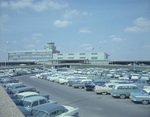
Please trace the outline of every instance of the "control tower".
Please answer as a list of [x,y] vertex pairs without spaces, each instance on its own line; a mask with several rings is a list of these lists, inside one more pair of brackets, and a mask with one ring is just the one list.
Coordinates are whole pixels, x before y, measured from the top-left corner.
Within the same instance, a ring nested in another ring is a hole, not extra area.
[[52,50],[52,53],[60,53],[60,51],[57,51],[55,46],[53,45],[56,43],[52,42],[48,42],[47,45],[44,46],[44,49],[48,50]]

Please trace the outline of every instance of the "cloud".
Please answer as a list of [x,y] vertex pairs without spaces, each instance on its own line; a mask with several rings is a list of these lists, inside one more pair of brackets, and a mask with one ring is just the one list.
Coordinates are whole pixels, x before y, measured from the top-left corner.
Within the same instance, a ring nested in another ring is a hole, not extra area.
[[34,10],[39,12],[45,10],[49,8],[58,9],[66,8],[68,5],[67,3],[60,3],[54,2],[51,0],[43,0],[39,1],[35,0],[19,0],[15,1],[7,1],[9,2],[5,1],[1,2],[0,6],[4,8],[8,8],[7,7],[15,9],[28,8],[30,8]]
[[90,44],[88,44],[86,43],[79,46],[84,48],[84,50],[93,50],[95,48]]
[[143,27],[147,26],[150,26],[150,21],[148,19],[141,17],[139,18],[137,18],[134,22],[136,25],[141,26],[145,26]]
[[126,40],[121,38],[114,36],[116,35],[112,35],[108,37],[112,38],[111,39],[111,41],[116,42],[120,42]]
[[41,37],[44,35],[40,33],[34,33],[32,34],[28,37],[24,37],[23,41],[26,42],[31,43],[31,41],[35,41],[33,42],[36,43],[34,42],[39,43],[41,42]]
[[81,28],[79,31],[79,33],[92,33],[92,31],[90,31],[88,27],[83,27],[85,28]]
[[65,19],[70,19],[74,16],[79,14],[80,13],[76,10],[70,10],[72,11],[66,10],[64,16]]
[[72,24],[72,22],[67,20],[62,20],[64,21],[59,20],[56,20],[53,24],[54,26],[59,27],[65,27],[71,24]]
[[147,19],[142,17],[137,18],[133,23],[134,23],[134,26],[130,27],[127,27],[123,30],[126,32],[149,32],[150,30],[150,20]]
[[88,15],[89,13],[85,11],[81,13],[83,14],[81,15]]

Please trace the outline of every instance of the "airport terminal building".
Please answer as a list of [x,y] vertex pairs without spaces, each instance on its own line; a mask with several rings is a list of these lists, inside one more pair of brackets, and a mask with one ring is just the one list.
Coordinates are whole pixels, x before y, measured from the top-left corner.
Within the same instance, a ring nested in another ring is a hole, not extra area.
[[91,64],[109,64],[108,55],[109,57],[109,55],[103,52],[99,52],[85,53],[60,53],[60,51],[57,51],[55,45],[54,47],[54,42],[49,42],[44,48],[43,50],[39,50],[23,51],[12,51],[8,52],[8,61],[12,61],[16,62],[23,61],[28,61],[45,62],[50,64],[54,64],[69,63],[74,63]]

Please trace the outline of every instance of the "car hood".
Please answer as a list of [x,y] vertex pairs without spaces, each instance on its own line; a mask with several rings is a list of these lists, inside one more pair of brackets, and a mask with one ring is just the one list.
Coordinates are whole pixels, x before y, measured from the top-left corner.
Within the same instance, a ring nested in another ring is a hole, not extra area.
[[147,94],[140,93],[134,92],[133,93],[132,91],[131,96],[147,96]]
[[17,106],[19,110],[23,113],[24,116],[27,116],[31,114],[30,111],[29,111],[23,106]]

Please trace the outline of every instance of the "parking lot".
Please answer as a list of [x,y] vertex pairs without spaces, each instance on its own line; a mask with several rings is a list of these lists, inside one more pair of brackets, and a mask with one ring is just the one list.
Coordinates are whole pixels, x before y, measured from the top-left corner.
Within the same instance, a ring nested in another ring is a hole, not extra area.
[[58,104],[65,105],[67,105],[80,108],[79,109],[80,117],[150,117],[150,105],[143,105],[140,103],[134,103],[129,99],[124,99],[114,98],[110,95],[98,95],[94,92],[90,91],[85,91],[85,89],[75,89],[66,85],[61,85],[57,83],[48,81],[43,79],[39,79],[33,76],[36,76],[34,75],[23,75],[25,76],[20,76],[14,77],[22,82],[27,86],[32,86],[39,90],[41,94],[48,94],[50,95],[50,99],[55,100],[57,100]]

